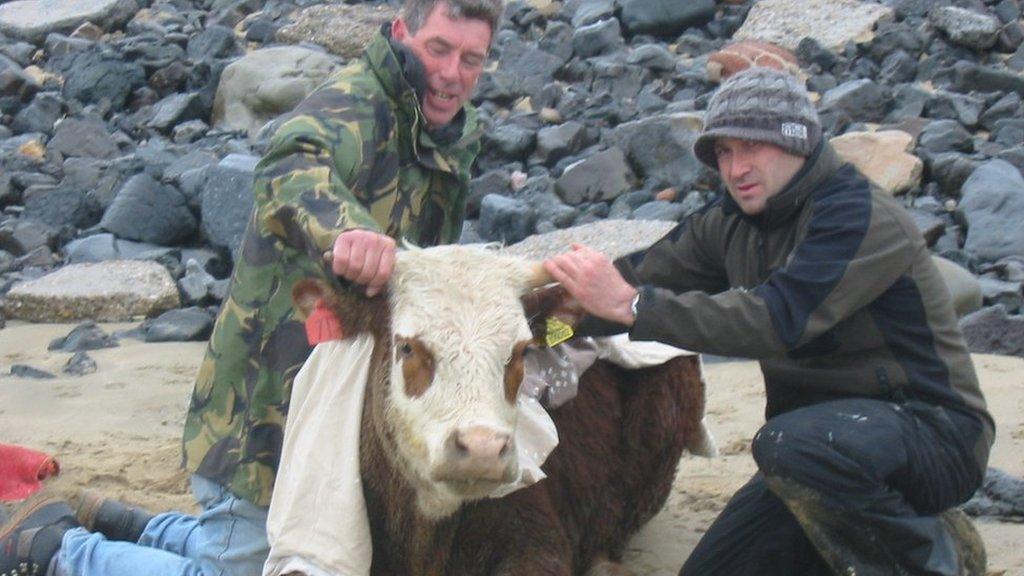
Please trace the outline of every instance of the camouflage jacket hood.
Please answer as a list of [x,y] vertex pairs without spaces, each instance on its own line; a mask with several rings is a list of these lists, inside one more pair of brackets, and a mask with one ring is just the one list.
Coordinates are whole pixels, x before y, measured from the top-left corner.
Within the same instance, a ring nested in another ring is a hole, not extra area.
[[438,144],[425,130],[425,121],[414,91],[404,77],[398,56],[383,33],[375,36],[361,58],[341,69],[281,121],[255,174],[254,209],[237,255],[228,298],[224,301],[195,385],[184,429],[183,462],[187,470],[220,483],[239,496],[263,506],[269,503],[280,455],[292,381],[311,350],[292,308],[290,289],[299,279],[324,277],[327,272],[311,254],[328,250],[339,233],[356,228],[376,230],[421,246],[455,242],[461,233],[472,162],[480,149],[476,111],[468,105],[461,111],[462,135],[448,146]]

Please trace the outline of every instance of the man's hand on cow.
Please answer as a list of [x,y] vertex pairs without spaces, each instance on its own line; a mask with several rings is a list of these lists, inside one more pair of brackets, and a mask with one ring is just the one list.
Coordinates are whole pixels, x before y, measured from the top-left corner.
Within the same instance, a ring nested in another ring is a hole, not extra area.
[[624,280],[609,258],[599,251],[581,244],[574,243],[571,251],[546,260],[544,266],[548,273],[570,293],[587,312],[595,316],[630,326],[633,324],[634,318],[631,308],[632,301],[637,294],[637,289]]
[[366,296],[372,297],[379,293],[389,280],[394,267],[396,251],[396,244],[394,238],[369,230],[354,229],[343,232],[334,240],[332,270],[335,274],[352,282],[366,287]]

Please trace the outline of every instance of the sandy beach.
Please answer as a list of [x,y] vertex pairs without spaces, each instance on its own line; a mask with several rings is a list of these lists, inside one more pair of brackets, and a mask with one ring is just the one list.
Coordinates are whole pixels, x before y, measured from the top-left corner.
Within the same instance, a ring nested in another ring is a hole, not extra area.
[[[62,492],[87,487],[155,510],[194,510],[185,475],[179,468],[181,425],[205,343],[145,344],[128,338],[119,347],[88,352],[98,365],[98,371],[84,376],[67,376],[60,371],[72,354],[47,352],[49,341],[66,335],[75,325],[10,323],[0,333],[0,440],[56,455],[63,472],[49,484]],[[675,488],[664,510],[631,541],[626,563],[639,575],[658,576],[675,575],[682,563],[734,490],[740,487],[755,470],[748,444],[763,420],[764,401],[759,372],[754,362],[707,363],[709,423],[722,455],[714,459],[687,456],[680,462]],[[990,464],[1018,476],[1024,475],[1024,359],[980,354],[974,358],[991,409],[999,428]],[[1024,576],[1024,525],[982,520],[976,523],[986,543],[991,576]],[[11,364],[25,364],[56,374],[54,379],[26,379],[9,376]],[[108,333],[134,325],[108,324],[101,327]]]

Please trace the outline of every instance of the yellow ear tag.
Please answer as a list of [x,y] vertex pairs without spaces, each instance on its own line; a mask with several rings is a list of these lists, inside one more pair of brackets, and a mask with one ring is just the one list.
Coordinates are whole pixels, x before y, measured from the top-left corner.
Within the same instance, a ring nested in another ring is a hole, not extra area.
[[546,331],[545,342],[548,347],[553,347],[572,338],[574,334],[572,327],[563,321],[553,316],[549,316],[546,320]]

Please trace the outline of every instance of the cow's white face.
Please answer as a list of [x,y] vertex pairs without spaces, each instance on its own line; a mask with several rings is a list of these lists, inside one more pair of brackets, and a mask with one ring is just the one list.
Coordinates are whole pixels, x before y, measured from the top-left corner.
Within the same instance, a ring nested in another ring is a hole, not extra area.
[[522,378],[522,355],[532,336],[520,302],[532,266],[528,262],[501,256],[492,250],[451,246],[400,252],[390,287],[393,340],[387,420],[393,431],[400,462],[415,487],[421,511],[431,517],[447,516],[466,500],[484,497],[501,484],[515,479],[519,473],[513,440],[516,423],[515,401]]

